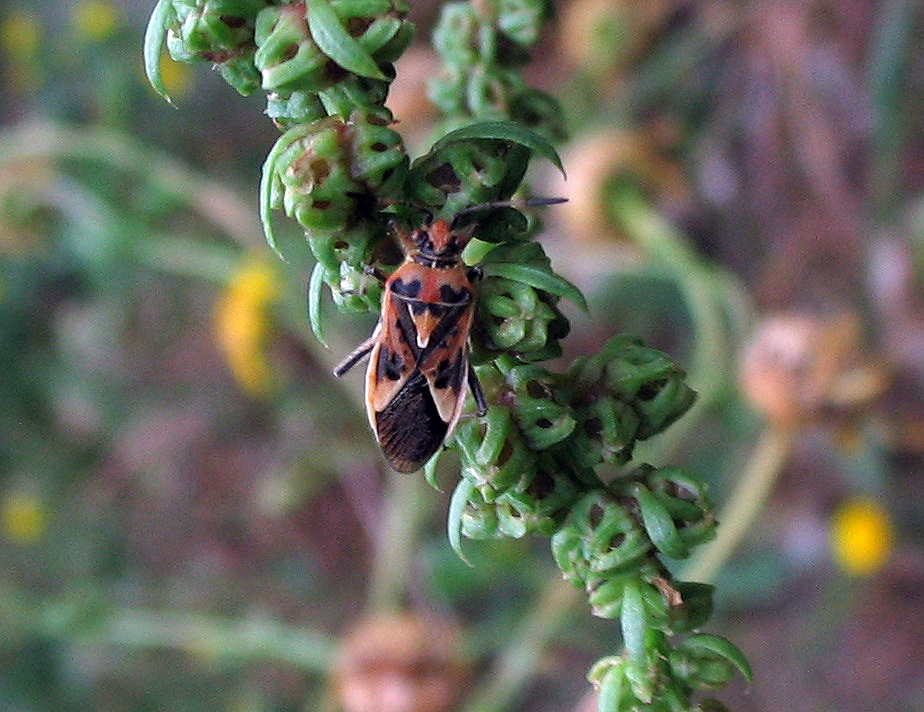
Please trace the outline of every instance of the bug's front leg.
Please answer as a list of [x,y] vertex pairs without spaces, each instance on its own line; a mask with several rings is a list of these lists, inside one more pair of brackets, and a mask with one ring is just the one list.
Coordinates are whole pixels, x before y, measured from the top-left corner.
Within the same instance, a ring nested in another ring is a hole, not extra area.
[[370,265],[364,265],[363,271],[365,274],[374,278],[381,284],[383,284],[387,281],[388,275],[376,266]]

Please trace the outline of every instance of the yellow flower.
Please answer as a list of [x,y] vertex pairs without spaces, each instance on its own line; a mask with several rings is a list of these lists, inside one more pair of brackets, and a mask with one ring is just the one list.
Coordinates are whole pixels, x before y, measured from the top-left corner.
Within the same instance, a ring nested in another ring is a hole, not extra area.
[[873,574],[884,565],[892,551],[893,539],[892,523],[888,514],[877,502],[867,498],[852,498],[843,504],[834,514],[831,525],[831,540],[832,554],[837,564],[848,574],[860,576]]
[[12,492],[3,503],[0,519],[4,536],[11,541],[21,544],[31,544],[38,540],[45,531],[46,515],[42,501],[34,494],[24,491]]
[[112,35],[119,23],[118,13],[114,5],[103,0],[83,0],[75,5],[71,16],[75,37],[91,41],[101,41]]
[[271,388],[271,375],[264,351],[269,331],[269,309],[276,295],[276,282],[274,270],[263,259],[249,259],[241,264],[219,297],[214,314],[214,323],[216,339],[229,364],[232,373],[243,389],[255,397],[265,395]]
[[32,13],[24,11],[14,11],[7,14],[0,23],[0,47],[14,60],[19,62],[28,61],[35,57],[41,37],[41,29],[38,17]]

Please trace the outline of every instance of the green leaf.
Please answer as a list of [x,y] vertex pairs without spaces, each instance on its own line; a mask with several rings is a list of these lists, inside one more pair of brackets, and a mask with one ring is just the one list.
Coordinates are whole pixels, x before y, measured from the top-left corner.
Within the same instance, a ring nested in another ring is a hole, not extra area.
[[444,451],[442,447],[436,451],[436,452],[424,466],[424,472],[425,480],[431,487],[439,492],[442,492],[436,480],[436,473],[437,467],[440,457]]
[[563,298],[570,300],[586,312],[588,308],[585,298],[579,289],[567,280],[544,269],[527,264],[509,263],[499,262],[494,264],[489,261],[483,266],[483,273],[485,277],[492,276],[501,277],[521,282]]
[[466,504],[475,490],[475,484],[466,478],[461,478],[451,497],[449,510],[447,518],[447,529],[450,546],[460,559],[470,566],[470,562],[465,557],[461,545],[462,518]]
[[707,634],[694,634],[687,637],[680,646],[695,654],[698,651],[703,651],[720,657],[726,660],[737,668],[748,683],[753,681],[752,669],[743,653],[733,644],[723,637]]
[[164,86],[160,69],[160,62],[161,52],[167,33],[167,19],[172,8],[171,0],[158,0],[147,25],[144,38],[143,55],[146,75],[150,83],[157,93],[171,105],[175,107]]
[[323,277],[324,269],[319,261],[314,266],[309,282],[308,297],[308,312],[309,320],[313,333],[320,343],[326,347],[328,346],[324,338],[321,317],[321,296],[323,283]]
[[689,548],[680,536],[671,516],[664,505],[653,494],[646,486],[641,483],[637,483],[631,487],[630,493],[638,502],[644,526],[655,547],[669,557],[673,559],[683,559],[689,555]]
[[388,80],[372,57],[347,31],[327,0],[308,0],[308,9],[307,20],[312,37],[320,49],[340,66],[349,71],[361,76],[382,80]]
[[272,183],[276,168],[276,164],[280,156],[290,145],[304,136],[313,124],[309,123],[295,126],[284,134],[279,137],[267,156],[263,165],[259,193],[259,213],[267,242],[281,260],[288,262],[279,248],[273,227],[271,202],[272,190]]
[[647,628],[647,623],[643,598],[640,588],[640,583],[637,579],[625,582],[623,592],[623,600],[620,618],[623,640],[631,661],[638,665],[645,665],[646,659],[645,632]]
[[614,665],[608,669],[604,675],[599,687],[598,712],[620,712],[620,705],[623,694],[623,688],[624,674],[621,665]]
[[521,124],[511,121],[485,121],[471,124],[450,132],[437,141],[431,149],[431,154],[443,147],[456,141],[478,139],[492,139],[508,141],[519,144],[549,160],[566,176],[564,167],[558,154],[549,142],[531,130]]

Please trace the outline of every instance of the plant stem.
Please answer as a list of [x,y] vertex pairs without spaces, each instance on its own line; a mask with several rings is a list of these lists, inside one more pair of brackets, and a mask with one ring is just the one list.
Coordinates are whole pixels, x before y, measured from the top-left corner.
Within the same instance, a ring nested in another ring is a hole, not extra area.
[[650,255],[655,262],[670,274],[683,294],[692,322],[693,343],[688,382],[698,393],[697,401],[681,419],[656,439],[654,443],[640,443],[635,459],[662,466],[722,390],[728,379],[733,350],[722,303],[731,294],[728,284],[717,280],[715,271],[702,261],[683,236],[640,199],[627,198],[614,208],[632,236]]
[[289,664],[303,670],[322,673],[327,673],[334,658],[335,642],[327,636],[298,629],[264,618],[236,621],[230,621],[198,614],[150,611],[134,609],[117,609],[84,635],[89,643],[151,648],[158,647],[178,649],[202,658],[235,662],[243,660],[273,660]]
[[408,475],[389,471],[384,510],[376,544],[376,554],[372,569],[369,591],[368,608],[374,612],[394,612],[400,609],[410,576],[412,558],[416,549],[415,545],[421,522],[427,514],[429,505],[433,498],[424,497],[426,485],[419,472]]
[[139,177],[183,201],[231,237],[243,247],[255,249],[262,248],[262,230],[255,211],[247,206],[247,202],[223,185],[189,169],[158,151],[150,149],[118,132],[98,128],[86,129],[73,129],[48,123],[34,122],[0,134],[0,164],[9,164],[74,159],[94,161]]
[[494,664],[485,676],[487,683],[478,689],[466,703],[460,708],[460,712],[499,712],[510,708],[512,700],[532,677],[539,665],[541,652],[549,639],[559,627],[568,612],[581,599],[581,592],[573,586],[556,577],[544,589],[533,609],[517,629],[517,635],[512,637],[507,646],[500,651]]
[[711,582],[722,565],[726,562],[749,529],[760,512],[791,450],[793,431],[775,427],[767,427],[758,441],[738,483],[719,515],[719,524],[717,538],[705,545],[679,575],[678,579],[706,583]]
[[134,608],[107,608],[105,603],[82,595],[34,601],[22,591],[5,584],[0,584],[0,600],[7,615],[0,617],[3,633],[2,651],[10,651],[21,639],[35,635],[71,642],[103,646],[111,645],[144,648],[169,648],[212,660],[232,664],[245,660],[282,662],[306,671],[327,673],[334,657],[335,641],[327,635],[293,626],[265,617],[254,617],[236,620],[194,613],[149,610]]

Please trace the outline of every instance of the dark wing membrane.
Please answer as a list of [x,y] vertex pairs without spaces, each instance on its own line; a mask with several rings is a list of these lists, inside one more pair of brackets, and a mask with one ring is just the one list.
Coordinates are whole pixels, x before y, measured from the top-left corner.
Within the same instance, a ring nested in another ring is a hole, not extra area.
[[427,379],[419,370],[412,374],[401,389],[375,417],[377,438],[388,462],[397,472],[411,472],[420,468],[439,448],[446,436],[448,425],[441,417],[435,404]]

